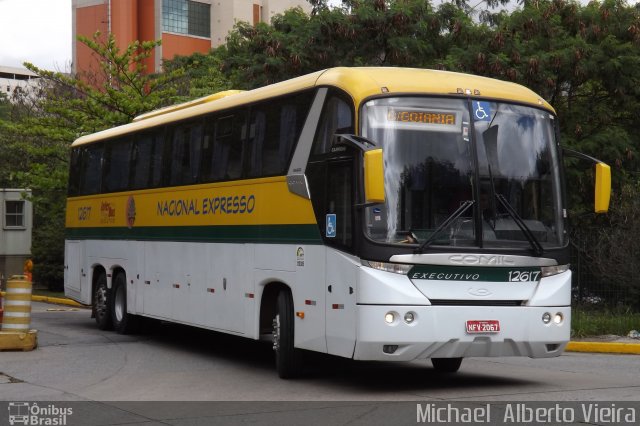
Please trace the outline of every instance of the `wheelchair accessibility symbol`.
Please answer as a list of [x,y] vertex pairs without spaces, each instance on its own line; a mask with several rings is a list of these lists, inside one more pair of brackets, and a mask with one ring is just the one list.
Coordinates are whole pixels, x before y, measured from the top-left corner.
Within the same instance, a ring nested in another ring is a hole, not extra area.
[[474,115],[475,119],[481,121],[490,121],[491,113],[490,107],[490,103],[488,102],[477,101],[473,101],[473,105]]
[[336,236],[336,214],[327,214],[326,217],[326,237],[329,238],[335,238]]

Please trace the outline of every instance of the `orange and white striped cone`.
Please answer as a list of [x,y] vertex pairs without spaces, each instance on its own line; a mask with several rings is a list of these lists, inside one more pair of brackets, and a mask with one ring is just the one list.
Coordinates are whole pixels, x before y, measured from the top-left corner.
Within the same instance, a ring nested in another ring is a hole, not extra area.
[[7,282],[5,298],[4,299],[4,313],[2,321],[2,331],[23,332],[29,332],[31,319],[31,305],[32,283],[24,279],[24,276],[12,276]]

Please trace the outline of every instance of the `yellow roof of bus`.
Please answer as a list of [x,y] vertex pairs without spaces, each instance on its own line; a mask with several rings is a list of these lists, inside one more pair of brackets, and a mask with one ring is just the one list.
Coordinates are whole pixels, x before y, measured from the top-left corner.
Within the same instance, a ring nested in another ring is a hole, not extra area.
[[[550,105],[534,92],[518,84],[467,74],[425,69],[373,67],[351,68],[339,67],[320,71],[296,78],[249,91],[242,91],[222,97],[211,96],[190,102],[194,106],[186,107],[176,106],[154,111],[142,115],[134,122],[78,138],[71,146],[76,146],[126,134],[180,120],[259,101],[318,86],[334,86],[342,89],[351,95],[357,109],[364,99],[376,95],[392,96],[396,94],[453,95],[465,96],[469,94],[475,98],[506,100],[542,107],[550,111],[554,111]],[[461,88],[464,94],[457,94]]]

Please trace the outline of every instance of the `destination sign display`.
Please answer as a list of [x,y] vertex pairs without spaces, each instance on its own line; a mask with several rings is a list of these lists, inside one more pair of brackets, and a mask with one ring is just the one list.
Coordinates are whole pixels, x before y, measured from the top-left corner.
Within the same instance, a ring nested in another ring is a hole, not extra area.
[[387,113],[387,121],[407,123],[444,125],[456,125],[456,114],[452,112],[444,112],[420,110],[409,110],[389,109]]

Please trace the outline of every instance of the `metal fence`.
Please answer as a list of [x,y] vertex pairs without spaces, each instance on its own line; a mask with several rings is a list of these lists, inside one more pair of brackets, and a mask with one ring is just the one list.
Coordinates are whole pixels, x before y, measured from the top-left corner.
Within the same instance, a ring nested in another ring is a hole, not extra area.
[[[637,288],[632,285],[635,279],[640,281],[640,277],[629,277],[626,282],[609,281],[598,272],[590,260],[585,247],[594,242],[584,235],[579,238],[574,238],[571,244],[572,294],[572,333],[577,337],[597,335],[608,335],[635,336],[633,330],[640,331],[640,310],[638,304],[639,298],[637,292]],[[628,253],[627,262],[640,262],[638,249],[634,249],[634,253]]]

